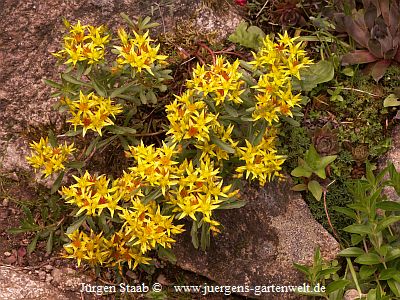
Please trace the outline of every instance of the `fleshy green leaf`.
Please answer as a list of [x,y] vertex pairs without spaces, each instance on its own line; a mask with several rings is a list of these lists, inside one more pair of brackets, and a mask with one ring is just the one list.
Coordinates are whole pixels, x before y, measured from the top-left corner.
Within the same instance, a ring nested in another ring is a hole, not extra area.
[[393,94],[389,94],[384,100],[384,104],[383,102],[384,107],[387,107],[400,106],[400,101],[398,97],[395,94],[391,93]]
[[301,166],[297,167],[291,172],[291,174],[292,176],[297,177],[307,177],[307,178],[311,176],[312,172],[308,170]]
[[322,196],[322,192],[323,192],[321,185],[317,181],[313,180],[308,183],[308,189],[312,194],[316,200],[320,201]]
[[260,48],[262,41],[265,37],[265,33],[259,27],[253,26],[249,26],[247,22],[241,22],[234,33],[228,37],[229,41],[234,42],[232,43],[237,43],[245,47],[257,50],[258,49]]

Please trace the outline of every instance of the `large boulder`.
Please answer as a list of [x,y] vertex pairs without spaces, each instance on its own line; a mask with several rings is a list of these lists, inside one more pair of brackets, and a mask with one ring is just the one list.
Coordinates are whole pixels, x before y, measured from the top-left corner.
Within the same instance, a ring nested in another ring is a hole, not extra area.
[[[302,285],[306,279],[293,267],[293,263],[300,263],[311,264],[316,247],[320,247],[323,257],[328,260],[332,260],[339,251],[339,244],[320,224],[315,221],[301,195],[290,190],[290,181],[284,182],[274,182],[267,184],[265,188],[261,188],[257,185],[246,186],[241,192],[243,199],[247,200],[247,204],[243,208],[223,211],[219,212],[216,217],[224,226],[222,233],[211,239],[210,249],[205,253],[190,246],[191,238],[188,232],[181,237],[173,248],[180,267],[207,277],[221,285],[228,286],[241,286],[245,285],[252,287],[263,285],[291,285],[295,286]],[[303,299],[293,293],[272,293],[257,295],[252,290],[244,295],[265,299]]]
[[49,126],[61,126],[62,121],[52,109],[52,105],[57,100],[49,98],[51,89],[42,82],[43,79],[58,79],[59,68],[55,65],[56,60],[50,53],[59,49],[62,38],[63,22],[64,17],[74,23],[79,19],[83,23],[96,25],[105,24],[113,31],[123,23],[120,13],[124,12],[133,19],[139,16],[151,16],[153,20],[161,24],[158,28],[159,33],[173,33],[178,29],[177,35],[199,33],[212,35],[216,38],[222,39],[235,30],[241,19],[233,9],[224,8],[221,4],[217,12],[208,6],[204,6],[205,1],[201,0],[148,1],[132,0],[98,0],[80,1],[48,0],[44,1],[24,0],[1,0],[0,5],[0,149],[0,174],[13,174],[14,179],[20,170],[28,170],[24,157],[27,153],[27,144],[33,138],[37,139],[41,135],[45,135]]

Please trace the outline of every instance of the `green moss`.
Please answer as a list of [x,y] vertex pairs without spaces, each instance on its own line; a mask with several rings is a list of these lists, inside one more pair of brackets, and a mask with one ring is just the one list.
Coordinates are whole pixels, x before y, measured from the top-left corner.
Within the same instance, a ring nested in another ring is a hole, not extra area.
[[[326,198],[327,207],[331,222],[336,232],[346,241],[350,241],[350,237],[348,233],[344,232],[342,229],[352,224],[352,219],[346,216],[341,213],[337,212],[333,209],[334,206],[345,207],[352,202],[352,198],[350,194],[347,189],[345,181],[336,180],[333,184],[329,186],[328,191]],[[305,199],[308,205],[313,216],[325,229],[331,233],[333,233],[328,221],[325,211],[324,206],[323,200],[317,202],[311,193],[307,193]]]

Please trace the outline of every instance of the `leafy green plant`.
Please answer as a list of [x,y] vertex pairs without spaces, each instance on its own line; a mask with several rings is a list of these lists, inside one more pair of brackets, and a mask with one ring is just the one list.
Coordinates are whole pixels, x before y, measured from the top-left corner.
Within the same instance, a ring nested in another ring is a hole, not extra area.
[[297,177],[301,177],[306,182],[295,185],[291,190],[300,191],[310,191],[316,200],[320,201],[323,193],[323,188],[318,180],[318,178],[323,180],[327,178],[326,172],[326,168],[336,159],[337,155],[324,156],[320,156],[312,144],[305,154],[304,159],[298,158],[298,166],[291,173],[292,176]]
[[[343,250],[338,255],[346,258],[348,267],[351,271],[351,278],[360,295],[367,292],[367,299],[391,299],[400,297],[400,253],[397,224],[400,220],[400,204],[387,198],[383,193],[384,186],[392,186],[400,195],[400,173],[396,171],[395,167],[391,164],[376,175],[373,174],[372,165],[367,162],[366,178],[357,181],[349,186],[349,191],[353,194],[354,202],[346,208],[340,207],[335,207],[336,210],[353,219],[355,223],[342,229],[351,234],[352,246]],[[384,179],[388,173],[389,179]],[[358,267],[356,273],[354,265]]]
[[[349,280],[341,279],[337,273],[341,268],[337,260],[333,260],[329,262],[323,260],[319,247],[315,251],[312,265],[310,266],[294,263],[295,268],[304,274],[305,274],[307,281],[310,285],[308,291],[297,290],[296,293],[308,296],[320,297],[331,300],[342,300],[345,288],[350,282]],[[320,291],[315,291],[316,287]]]

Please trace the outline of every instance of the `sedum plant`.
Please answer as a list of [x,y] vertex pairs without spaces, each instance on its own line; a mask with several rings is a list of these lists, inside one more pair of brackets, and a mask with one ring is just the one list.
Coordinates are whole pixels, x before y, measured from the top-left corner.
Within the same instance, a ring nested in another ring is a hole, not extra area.
[[[210,244],[210,233],[218,234],[222,227],[215,217],[215,210],[240,207],[245,204],[239,198],[235,179],[258,180],[261,186],[275,177],[283,177],[280,173],[284,158],[275,147],[276,129],[281,117],[292,117],[291,110],[300,103],[300,94],[292,94],[291,81],[292,77],[300,78],[299,71],[311,63],[301,45],[284,33],[275,41],[268,37],[263,40],[262,46],[250,62],[230,61],[223,57],[217,57],[212,65],[198,65],[193,71],[192,78],[186,81],[186,91],[179,95],[166,106],[167,121],[166,138],[160,146],[130,143],[132,128],[118,126],[118,120],[132,116],[132,105],[146,93],[145,99],[155,89],[161,91],[167,72],[163,69],[166,57],[158,54],[159,46],[152,46],[148,33],[141,33],[140,28],[146,28],[146,19],[136,27],[132,37],[121,28],[118,32],[120,46],[114,46],[114,52],[117,56],[111,68],[106,64],[107,52],[102,50],[112,40],[103,27],[96,28],[78,24],[71,26],[64,43],[64,49],[56,54],[68,67],[61,77],[62,84],[49,83],[59,89],[58,95],[62,96],[61,107],[66,107],[72,117],[68,122],[74,125],[69,136],[80,134],[85,135],[90,129],[96,136],[83,155],[88,155],[114,136],[124,134],[127,142],[125,154],[133,163],[118,179],[86,172],[84,163],[77,165],[73,176],[75,183],[62,187],[59,192],[64,201],[73,207],[72,215],[77,219],[66,231],[69,242],[65,245],[66,257],[94,265],[112,266],[120,269],[126,264],[131,268],[151,263],[151,255],[155,251],[162,256],[172,257],[169,249],[175,241],[175,236],[185,230],[180,220],[190,220],[192,241],[196,248],[201,247],[204,251]],[[53,190],[58,190],[62,177],[58,176]],[[109,135],[104,141],[99,140],[105,132]],[[88,50],[99,53],[89,57]]]
[[295,185],[291,190],[300,191],[310,191],[316,200],[320,201],[324,190],[319,181],[319,179],[325,180],[327,177],[326,170],[329,165],[337,158],[337,155],[321,156],[312,144],[305,154],[304,159],[299,158],[299,166],[294,169],[291,173],[292,176],[297,177],[303,178],[305,182]]
[[375,0],[363,0],[363,10],[356,10],[354,1],[350,1],[353,5],[346,4],[353,8],[350,14],[338,13],[335,16],[337,27],[348,33],[360,47],[365,49],[352,51],[344,55],[342,59],[342,65],[373,63],[371,67],[371,74],[376,81],[382,78],[388,67],[394,62],[400,62],[400,29],[397,22],[400,18],[400,10],[398,0],[392,0],[383,1]]

